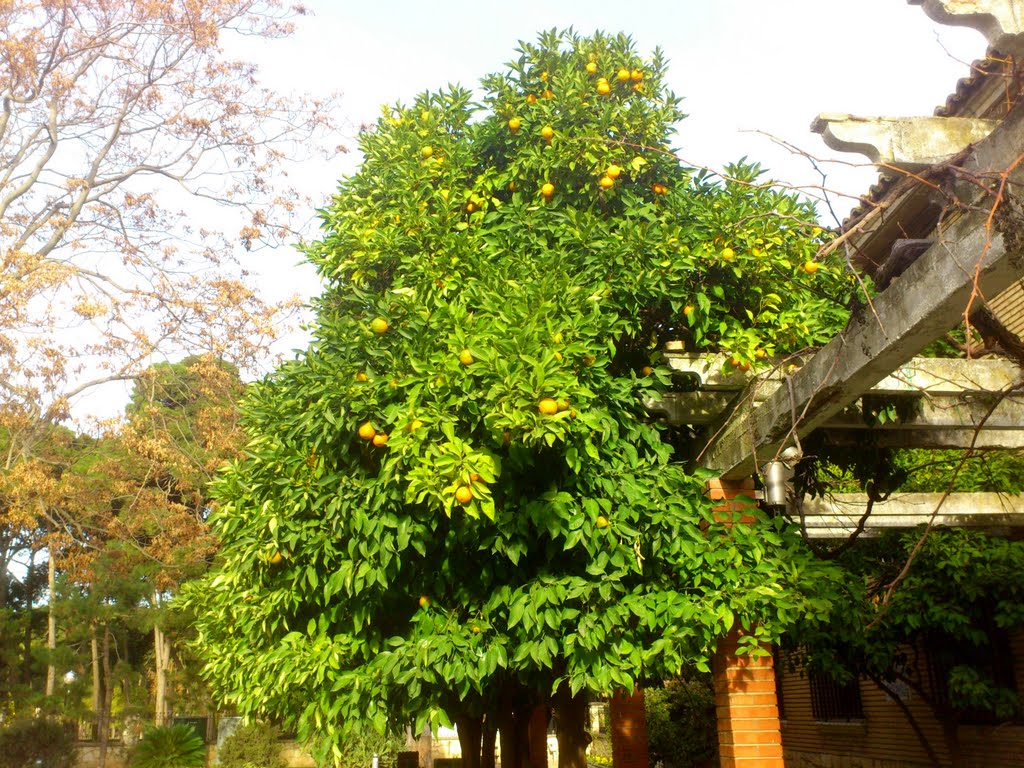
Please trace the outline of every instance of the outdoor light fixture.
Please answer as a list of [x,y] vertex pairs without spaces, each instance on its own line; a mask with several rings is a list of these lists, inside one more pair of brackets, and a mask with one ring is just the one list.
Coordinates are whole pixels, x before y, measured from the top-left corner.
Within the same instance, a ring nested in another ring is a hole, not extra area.
[[764,502],[767,507],[776,508],[787,506],[787,482],[791,473],[782,461],[770,461],[763,466],[762,471],[764,486]]
[[802,452],[797,446],[792,446],[779,453],[777,459],[766,463],[762,468],[762,476],[764,485],[763,500],[766,507],[778,509],[788,507],[788,484],[793,475],[795,467],[802,457]]

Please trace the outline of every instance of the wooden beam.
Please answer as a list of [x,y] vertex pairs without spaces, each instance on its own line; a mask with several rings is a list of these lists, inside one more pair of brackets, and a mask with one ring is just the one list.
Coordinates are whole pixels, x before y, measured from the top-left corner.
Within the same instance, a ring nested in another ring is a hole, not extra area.
[[[1019,239],[1009,245],[998,231],[988,229],[988,196],[970,202],[976,207],[935,234],[935,244],[874,301],[876,315],[866,308],[856,312],[845,329],[762,404],[733,415],[720,430],[715,430],[697,459],[699,464],[732,479],[754,475],[758,466],[773,458],[791,440],[794,432],[802,436],[818,428],[960,320],[970,300],[975,281],[982,297],[996,295],[1024,274],[1024,250]],[[994,132],[978,146],[966,165],[1000,173],[1016,161],[1024,142],[1024,106],[1018,106]]]
[[[1024,495],[991,493],[952,493],[943,502],[941,493],[911,493],[895,495],[883,502],[876,502],[865,526],[865,534],[878,533],[886,529],[911,528],[928,523],[937,509],[935,525],[950,527],[990,528],[997,527],[1024,527]],[[804,522],[809,538],[847,538],[854,530],[867,509],[867,496],[863,494],[837,494],[826,498],[805,498],[803,502]]]

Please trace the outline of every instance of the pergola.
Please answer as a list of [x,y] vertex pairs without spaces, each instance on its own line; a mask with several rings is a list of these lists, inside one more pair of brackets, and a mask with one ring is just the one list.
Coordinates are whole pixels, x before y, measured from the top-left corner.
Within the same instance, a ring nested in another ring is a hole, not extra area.
[[[971,26],[984,33],[991,49],[934,117],[868,118],[821,114],[811,127],[834,149],[862,153],[881,168],[882,177],[828,248],[844,248],[851,264],[873,275],[884,291],[856,308],[847,327],[824,348],[799,360],[782,362],[766,375],[727,372],[722,357],[666,349],[666,360],[691,387],[646,407],[675,424],[687,425],[704,436],[695,463],[721,473],[712,493],[726,502],[739,494],[752,495],[753,479],[780,459],[791,465],[801,459],[801,441],[816,432],[834,443],[853,442],[867,430],[885,447],[1012,449],[1024,447],[1024,386],[1019,365],[1024,359],[1024,197],[1024,108],[1016,62],[1024,50],[1024,0],[907,0],[939,23]],[[771,660],[735,656],[736,633],[721,642],[715,670],[721,766],[783,767],[783,756]],[[945,525],[1024,526],[1024,497],[983,494],[905,494],[875,507],[862,526],[867,534],[879,528],[927,523]],[[844,537],[858,526],[867,505],[867,496],[840,496],[803,502],[803,518],[808,537]],[[1005,353],[1002,359],[939,359],[915,357],[928,345],[967,320]],[[906,417],[882,424],[865,421],[864,397],[873,395],[910,401]]]

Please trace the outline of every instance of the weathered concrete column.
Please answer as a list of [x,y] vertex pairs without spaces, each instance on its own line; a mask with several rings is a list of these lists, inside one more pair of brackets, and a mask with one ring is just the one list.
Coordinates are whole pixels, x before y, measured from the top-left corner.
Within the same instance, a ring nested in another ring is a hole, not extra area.
[[649,768],[648,739],[643,691],[638,686],[631,695],[621,691],[612,696],[609,703],[609,714],[614,768]]
[[[742,630],[735,628],[720,640],[712,665],[715,696],[720,764],[721,768],[784,768],[780,723],[776,697],[774,671],[771,654],[755,658],[748,654],[740,655],[736,653]],[[712,480],[707,484],[710,499],[723,502],[717,509],[730,515],[749,504],[733,501],[738,495],[753,496],[754,482],[750,478],[741,480]],[[753,516],[743,518],[743,522],[753,522]]]

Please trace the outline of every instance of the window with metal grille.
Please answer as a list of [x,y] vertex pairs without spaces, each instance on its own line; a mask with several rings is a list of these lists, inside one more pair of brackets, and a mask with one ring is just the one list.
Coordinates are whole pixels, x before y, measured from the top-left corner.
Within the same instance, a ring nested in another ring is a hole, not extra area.
[[864,718],[859,682],[856,678],[845,684],[840,684],[828,675],[817,673],[810,673],[808,677],[811,696],[812,714],[815,720],[827,721],[834,720],[858,720]]

